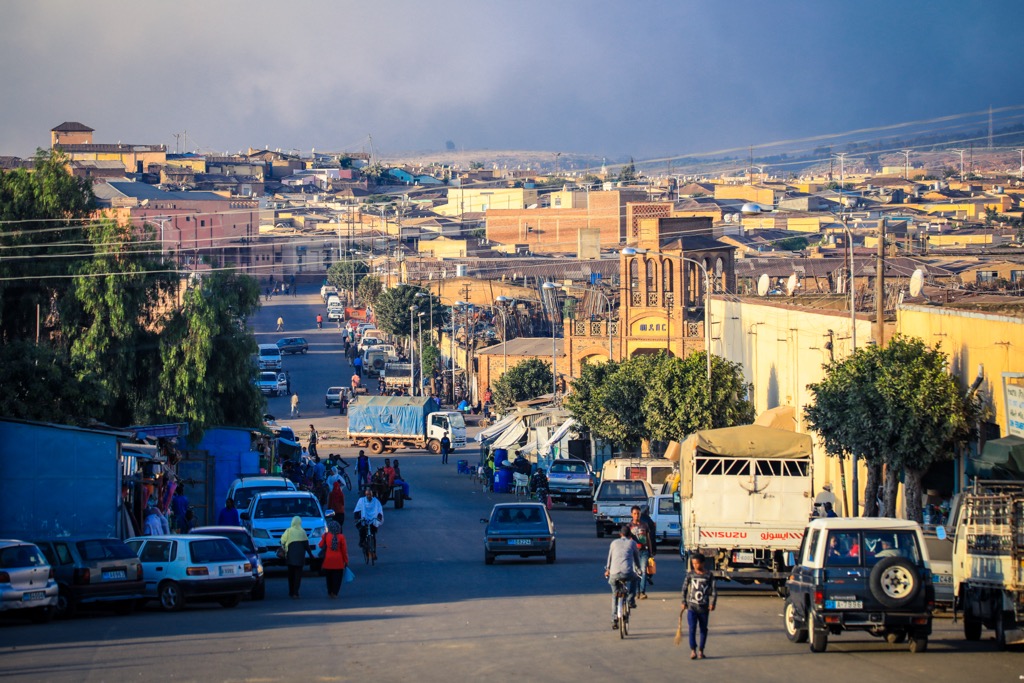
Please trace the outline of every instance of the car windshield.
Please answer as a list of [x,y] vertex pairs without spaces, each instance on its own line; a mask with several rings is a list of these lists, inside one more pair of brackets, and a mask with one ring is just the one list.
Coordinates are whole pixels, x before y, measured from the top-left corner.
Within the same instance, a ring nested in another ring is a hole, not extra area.
[[47,562],[35,545],[17,545],[4,548],[0,548],[0,569],[16,569],[47,566]]
[[331,387],[326,391],[327,395],[340,395],[342,388],[340,387]]
[[463,417],[460,413],[448,414],[450,423],[453,428],[465,428],[466,424]]
[[261,348],[259,352],[260,356],[276,356],[280,355],[279,353],[279,349],[275,347],[269,348],[263,349]]
[[598,499],[606,501],[623,500],[634,500],[638,498],[646,498],[647,494],[642,482],[622,481],[617,482],[605,482],[601,487],[598,495]]
[[236,508],[240,510],[244,510],[248,508],[250,502],[258,493],[272,491],[286,490],[286,485],[283,483],[275,485],[269,485],[249,487],[236,489],[235,496]]
[[540,508],[536,506],[522,507],[504,507],[495,509],[492,515],[490,524],[496,528],[528,528],[535,527],[547,529],[546,520]]
[[242,529],[237,531],[222,531],[210,532],[210,535],[216,535],[226,538],[237,546],[241,551],[249,553],[256,553],[255,548],[249,535]]
[[277,382],[277,375],[272,372],[261,373],[261,381],[268,382]]
[[126,559],[135,558],[133,550],[119,540],[111,539],[96,539],[94,540],[79,541],[76,545],[84,561],[97,561],[115,559]]
[[587,473],[586,467],[583,463],[575,462],[560,462],[556,461],[551,465],[550,472],[553,473],[562,473],[585,474]]
[[190,543],[190,557],[192,562],[199,564],[243,560],[244,556],[235,544],[225,538],[215,538],[194,541]]
[[296,516],[309,518],[322,516],[314,498],[304,496],[302,497],[290,497],[274,498],[260,501],[257,507],[255,517],[260,518],[289,518]]

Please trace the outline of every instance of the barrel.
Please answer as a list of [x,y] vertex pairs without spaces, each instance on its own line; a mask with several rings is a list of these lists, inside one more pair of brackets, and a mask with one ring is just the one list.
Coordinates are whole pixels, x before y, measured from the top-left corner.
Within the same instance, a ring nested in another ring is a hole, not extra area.
[[499,448],[493,450],[495,467],[497,468],[501,467],[502,463],[508,458],[508,453],[507,449]]
[[507,468],[502,468],[496,471],[495,477],[494,492],[497,493],[508,493],[510,489],[510,485],[512,480],[512,470]]

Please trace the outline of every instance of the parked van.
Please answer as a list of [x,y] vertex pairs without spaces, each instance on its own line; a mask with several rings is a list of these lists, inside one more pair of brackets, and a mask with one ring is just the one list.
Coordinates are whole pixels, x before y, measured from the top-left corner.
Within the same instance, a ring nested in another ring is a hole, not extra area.
[[327,308],[328,312],[335,311],[343,311],[343,305],[338,295],[330,295],[327,300]]
[[258,348],[258,366],[259,370],[282,370],[282,357],[280,349],[276,344],[260,344]]
[[648,482],[652,488],[659,490],[666,479],[670,477],[676,469],[676,463],[664,458],[614,458],[605,462],[602,468],[601,476],[602,480],[611,479],[640,479]]

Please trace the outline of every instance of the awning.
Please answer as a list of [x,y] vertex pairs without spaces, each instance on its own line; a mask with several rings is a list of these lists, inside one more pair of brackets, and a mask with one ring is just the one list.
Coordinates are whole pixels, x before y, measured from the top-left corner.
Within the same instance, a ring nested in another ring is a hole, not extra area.
[[497,449],[501,448],[506,449],[514,445],[517,445],[520,440],[527,432],[527,426],[519,419],[514,425],[505,430],[497,440],[492,444],[492,448]]
[[560,442],[564,437],[577,423],[575,419],[570,417],[561,424],[543,445],[543,452],[550,452],[551,447]]
[[503,432],[515,422],[518,417],[515,413],[502,419],[478,433],[474,439],[478,442],[482,442],[487,439],[495,438]]
[[525,456],[536,454],[538,450],[538,443],[536,439],[534,439],[529,441],[526,445],[518,449],[518,454]]

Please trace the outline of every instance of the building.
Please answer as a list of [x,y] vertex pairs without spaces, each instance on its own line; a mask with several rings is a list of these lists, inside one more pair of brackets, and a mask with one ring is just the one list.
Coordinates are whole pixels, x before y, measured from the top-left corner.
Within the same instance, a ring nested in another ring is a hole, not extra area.
[[93,129],[78,122],[65,122],[51,129],[51,148],[66,145],[93,144]]

